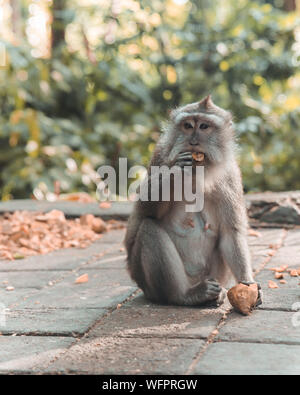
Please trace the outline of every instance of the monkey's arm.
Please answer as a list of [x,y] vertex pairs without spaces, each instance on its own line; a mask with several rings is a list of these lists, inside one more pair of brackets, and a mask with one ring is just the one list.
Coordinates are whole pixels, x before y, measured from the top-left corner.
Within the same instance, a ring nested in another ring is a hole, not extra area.
[[230,268],[234,276],[238,282],[254,282],[253,277],[250,253],[247,240],[248,222],[247,215],[244,203],[243,192],[239,174],[234,168],[232,174],[224,180],[219,190],[220,195],[218,199],[220,203],[219,207],[220,227],[220,248],[222,256],[225,261]]

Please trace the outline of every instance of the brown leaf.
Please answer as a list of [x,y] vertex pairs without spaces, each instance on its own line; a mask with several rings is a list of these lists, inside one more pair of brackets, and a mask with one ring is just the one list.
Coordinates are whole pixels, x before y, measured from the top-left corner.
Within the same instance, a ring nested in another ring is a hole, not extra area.
[[99,204],[99,207],[103,209],[107,209],[111,207],[111,203],[109,202],[103,202]]
[[249,236],[262,237],[261,233],[257,231],[256,231],[253,229],[249,229],[248,232]]
[[89,280],[88,274],[86,273],[80,276],[75,280],[75,284],[79,284],[88,282]]
[[268,286],[269,288],[274,289],[278,288],[278,286],[274,281],[270,280],[269,279]]
[[274,275],[275,279],[280,279],[284,278],[284,274],[280,272],[275,272]]

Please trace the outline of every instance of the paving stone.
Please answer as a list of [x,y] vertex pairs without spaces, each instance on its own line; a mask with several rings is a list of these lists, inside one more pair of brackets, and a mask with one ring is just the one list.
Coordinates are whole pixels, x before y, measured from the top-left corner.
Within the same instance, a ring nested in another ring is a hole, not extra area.
[[72,248],[57,250],[45,255],[41,255],[31,256],[21,260],[7,261],[9,260],[0,260],[0,271],[5,271],[46,270],[71,270],[76,268],[83,264],[96,255],[99,256],[103,256],[107,253],[113,251],[118,251],[121,245],[121,244],[104,243],[100,241],[94,243],[89,247],[85,249]]
[[125,305],[100,321],[88,334],[89,337],[109,336],[118,337],[141,337],[188,338],[207,338],[216,327],[220,321],[225,311],[221,308],[215,309],[195,308],[168,306],[161,308],[158,306],[145,306],[137,307],[129,306]]
[[136,286],[130,279],[126,270],[112,270],[104,269],[102,270],[88,271],[89,281],[81,284],[75,284],[75,279],[86,272],[86,270],[80,270],[72,274],[59,283],[51,287],[48,287],[42,290],[18,304],[18,308],[41,308],[47,307],[68,308],[103,308],[115,306],[123,301],[136,291]]
[[290,267],[295,267],[300,268],[300,244],[298,245],[284,246],[279,249],[274,257],[273,256],[267,267],[274,267],[287,264]]
[[270,257],[269,252],[272,250],[263,246],[253,246],[250,248],[251,260],[252,264],[252,268],[254,272],[260,269],[262,264]]
[[89,309],[85,308],[81,309],[68,309],[46,308],[40,308],[36,305],[35,308],[17,309],[8,309],[5,313],[5,322],[3,319],[3,313],[0,322],[0,332],[3,334],[15,334],[13,333],[32,335],[54,335],[67,336],[80,334],[84,334],[106,311],[105,309]]
[[226,342],[220,342],[211,344],[195,367],[192,373],[202,375],[300,375],[300,345],[295,345],[248,343]]
[[0,347],[1,351],[0,356],[0,373],[19,373],[17,372],[33,373],[46,367],[52,359],[58,356],[75,341],[74,338],[68,337],[20,336],[0,336]]
[[261,237],[252,236],[248,236],[248,242],[249,246],[263,246],[268,247],[272,244],[279,244],[281,241],[283,234],[283,230],[281,229],[266,229],[260,228],[254,230],[258,231],[261,235]]
[[103,236],[100,240],[104,243],[115,243],[122,244],[123,247],[123,245],[124,237],[125,239],[126,230],[127,229],[124,228],[120,229],[112,230],[108,232],[103,234]]
[[0,289],[0,306],[8,308],[12,307],[14,305],[25,302],[30,296],[39,294],[40,291],[34,288],[15,288],[14,290],[10,291],[8,291],[4,289]]
[[300,230],[299,228],[297,229],[293,229],[288,231],[284,242],[284,246],[299,246],[300,244]]
[[113,252],[111,253],[106,254],[101,258],[99,259],[87,264],[82,267],[85,271],[86,268],[88,270],[93,269],[91,270],[100,269],[125,269],[126,267],[126,259],[127,255],[124,255],[124,253],[117,252]]
[[46,372],[73,373],[106,374],[183,374],[188,368],[196,354],[199,352],[205,343],[203,340],[191,339],[154,339],[103,337],[84,339],[77,344],[71,347],[63,356],[58,359],[47,368]]
[[300,289],[287,289],[283,287],[277,288],[279,289],[274,289],[266,288],[264,284],[262,284],[263,296],[263,303],[257,308],[264,310],[276,310],[289,311],[293,311],[292,307],[295,302],[300,302]]
[[271,343],[300,344],[300,326],[293,326],[293,317],[295,317],[295,313],[276,311],[269,311],[255,310],[248,316],[243,316],[240,314],[234,312],[229,315],[224,326],[221,327],[219,334],[216,338],[217,341],[222,340],[244,342],[267,343]]
[[30,288],[41,289],[46,286],[50,282],[54,283],[67,275],[69,275],[69,271],[36,271],[33,273],[29,271],[5,272],[0,272],[0,289],[6,289],[7,286],[12,286],[16,289],[25,288]]
[[78,217],[85,214],[91,214],[102,217],[104,219],[119,219],[126,220],[129,216],[133,206],[132,202],[112,202],[111,207],[102,209],[97,202],[93,203],[84,203],[69,201],[58,201],[56,202],[40,201],[25,199],[18,199],[0,203],[0,213],[11,212],[18,210],[48,212],[55,209],[63,211],[67,217]]

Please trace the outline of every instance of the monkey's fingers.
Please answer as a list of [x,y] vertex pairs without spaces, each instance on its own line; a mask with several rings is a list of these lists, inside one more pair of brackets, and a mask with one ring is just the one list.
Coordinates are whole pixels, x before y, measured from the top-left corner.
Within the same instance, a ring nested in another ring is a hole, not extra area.
[[258,291],[258,295],[257,300],[255,306],[256,307],[257,307],[262,304],[262,300],[263,294],[262,292],[260,283],[254,282],[241,282],[242,284],[250,286],[248,285],[253,284],[257,284]]
[[182,168],[186,166],[192,166],[192,160],[186,159],[180,159],[182,160],[177,160],[175,164],[175,165],[180,167]]

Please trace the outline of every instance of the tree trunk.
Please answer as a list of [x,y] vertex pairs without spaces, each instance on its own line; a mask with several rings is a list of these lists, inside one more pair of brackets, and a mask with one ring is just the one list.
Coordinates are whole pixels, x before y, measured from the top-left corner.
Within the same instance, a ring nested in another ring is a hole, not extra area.
[[22,28],[20,4],[20,0],[11,0],[9,1],[12,12],[11,17],[11,22],[12,30],[14,34],[14,39],[17,44],[18,40],[22,37]]
[[54,2],[53,0],[52,10],[52,14],[53,18],[52,23],[52,48],[53,50],[58,47],[64,44],[65,44],[65,21],[63,15],[63,13],[66,8],[66,0],[55,0]]
[[296,0],[284,0],[284,10],[288,12],[295,11],[296,9]]

